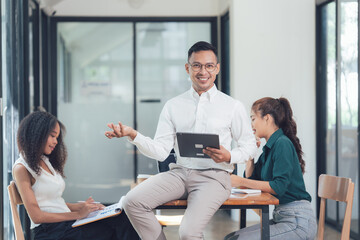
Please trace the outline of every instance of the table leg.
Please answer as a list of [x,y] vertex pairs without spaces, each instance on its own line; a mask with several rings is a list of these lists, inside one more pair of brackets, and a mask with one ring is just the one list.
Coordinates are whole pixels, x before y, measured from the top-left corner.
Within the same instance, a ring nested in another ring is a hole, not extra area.
[[240,229],[243,228],[247,227],[246,226],[246,209],[240,209]]
[[270,238],[270,232],[269,223],[270,225],[269,216],[269,207],[268,205],[264,205],[262,208],[261,221],[261,239],[264,240],[269,240]]

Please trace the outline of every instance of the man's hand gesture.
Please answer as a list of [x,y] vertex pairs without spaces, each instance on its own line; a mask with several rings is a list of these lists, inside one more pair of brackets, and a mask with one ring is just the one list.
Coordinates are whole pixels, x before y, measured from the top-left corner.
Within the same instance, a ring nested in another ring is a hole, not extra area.
[[107,131],[105,132],[105,136],[110,139],[114,138],[115,137],[119,138],[121,137],[128,136],[133,140],[134,140],[137,134],[137,131],[133,129],[133,128],[126,125],[123,125],[120,121],[118,125],[115,125],[112,123],[107,124],[108,127],[112,129],[112,131]]

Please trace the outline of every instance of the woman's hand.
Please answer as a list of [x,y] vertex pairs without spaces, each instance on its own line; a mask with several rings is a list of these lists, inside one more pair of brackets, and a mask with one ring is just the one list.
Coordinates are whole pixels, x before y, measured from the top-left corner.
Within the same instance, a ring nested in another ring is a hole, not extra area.
[[251,168],[254,166],[254,158],[250,158],[246,163],[246,169]]
[[105,208],[106,207],[102,204],[98,202],[95,202],[93,198],[92,197],[91,195],[85,202],[97,205],[100,209],[101,209]]
[[272,188],[270,186],[269,182],[267,181],[254,180],[245,178],[232,174],[231,173],[230,179],[231,177],[231,183],[232,187],[245,188],[255,189],[259,189],[264,192],[267,192],[272,194],[276,194]]
[[251,158],[246,162],[245,177],[248,178],[252,175],[252,174],[254,170],[255,166],[254,164],[254,160],[255,159]]
[[87,216],[92,212],[94,211],[103,209],[105,207],[101,204],[97,203],[95,203],[93,198],[91,197],[89,197],[85,202],[79,203],[80,205],[79,212],[78,210],[79,218],[79,219],[83,218]]
[[261,143],[261,141],[259,137],[256,137],[256,144],[258,148],[260,147]]

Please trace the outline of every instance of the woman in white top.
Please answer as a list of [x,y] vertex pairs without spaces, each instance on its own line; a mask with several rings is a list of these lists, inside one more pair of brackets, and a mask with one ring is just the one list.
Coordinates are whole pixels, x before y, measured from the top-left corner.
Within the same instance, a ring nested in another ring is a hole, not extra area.
[[64,175],[64,167],[67,156],[67,152],[63,140],[64,126],[50,113],[37,111],[30,114],[23,119],[20,124],[17,135],[17,141],[20,154],[20,158],[15,163],[13,167],[13,175],[18,189],[31,220],[31,227],[35,240],[49,239],[67,239],[71,240],[82,239],[106,240],[119,239],[123,240],[127,239],[131,240],[139,238],[124,212],[116,217],[106,219],[74,228],[71,227],[72,223],[77,219],[85,217],[91,212],[105,207],[101,204],[97,204],[90,196],[85,202],[79,203],[66,203],[62,197],[62,194],[65,188]]

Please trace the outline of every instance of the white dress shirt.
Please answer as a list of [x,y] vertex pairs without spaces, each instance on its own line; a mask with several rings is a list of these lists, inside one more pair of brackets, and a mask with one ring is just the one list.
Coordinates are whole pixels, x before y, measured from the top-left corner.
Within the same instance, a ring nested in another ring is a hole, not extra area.
[[[188,91],[180,95],[169,100],[165,105],[160,115],[156,133],[154,139],[144,136],[138,132],[134,140],[130,142],[136,145],[140,152],[146,156],[163,162],[168,156],[173,147],[177,157],[177,164],[192,169],[209,169],[211,168],[222,169],[232,173],[234,163],[243,163],[256,154],[256,141],[252,131],[249,118],[243,105],[241,102],[217,90],[215,84],[211,89],[203,93],[199,96],[197,92],[192,88]],[[221,145],[231,153],[231,158],[230,163],[216,163],[212,159],[202,158],[189,158],[180,156],[176,136],[176,132],[207,133],[218,134]],[[232,144],[232,140],[234,140],[233,149],[231,148]]]

